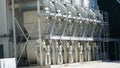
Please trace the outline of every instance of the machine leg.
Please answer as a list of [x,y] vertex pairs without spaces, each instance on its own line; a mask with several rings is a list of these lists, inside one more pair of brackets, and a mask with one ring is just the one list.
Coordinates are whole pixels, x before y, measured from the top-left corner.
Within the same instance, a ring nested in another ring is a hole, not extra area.
[[51,65],[51,61],[50,54],[46,54],[45,63],[45,65]]

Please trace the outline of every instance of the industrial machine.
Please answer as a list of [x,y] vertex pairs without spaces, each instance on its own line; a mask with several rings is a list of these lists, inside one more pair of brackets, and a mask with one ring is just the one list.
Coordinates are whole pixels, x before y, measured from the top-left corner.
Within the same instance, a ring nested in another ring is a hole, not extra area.
[[[22,62],[25,61],[30,65],[53,65],[71,63],[82,62],[87,61],[98,60],[102,59],[98,56],[102,53],[100,53],[100,48],[101,46],[99,44],[101,39],[102,31],[101,31],[103,26],[105,25],[104,23],[103,16],[100,12],[98,8],[92,8],[92,4],[91,4],[93,0],[61,0],[42,0],[44,1],[37,0],[36,4],[35,4],[32,2],[27,3],[22,5],[21,8],[22,13],[23,11],[24,24],[23,22],[27,34],[23,34],[25,35],[26,42],[24,42],[20,43],[17,47],[18,48],[17,50],[18,54],[17,55],[18,61],[20,61],[20,63],[24,63]],[[36,9],[34,8],[33,7],[33,3],[37,8],[37,10],[33,10],[29,11],[31,9]],[[34,18],[35,20],[34,22],[33,23]],[[96,3],[97,2],[93,3],[96,4]],[[35,22],[36,21],[37,21],[37,23]],[[33,30],[32,32],[30,31]]]
[[[102,13],[97,5],[97,1],[95,0],[18,0],[13,0],[8,2],[9,4],[9,9],[12,15],[11,14],[13,25],[13,30],[10,31],[10,36],[9,40],[10,50],[9,48],[10,55],[8,56],[12,57],[15,56],[16,58],[17,66],[23,67],[26,66],[40,66],[57,65],[73,63],[78,63],[90,61],[95,61],[99,60],[108,59],[108,52],[107,47],[109,40],[109,34],[108,27],[109,27],[107,18],[107,14]],[[106,44],[106,47],[103,45]]]

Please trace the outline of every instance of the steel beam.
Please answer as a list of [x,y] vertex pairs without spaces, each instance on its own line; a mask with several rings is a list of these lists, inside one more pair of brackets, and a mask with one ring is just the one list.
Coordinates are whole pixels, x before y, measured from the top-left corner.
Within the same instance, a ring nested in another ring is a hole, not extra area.
[[110,39],[106,38],[99,38],[95,37],[97,38],[85,37],[77,37],[65,36],[58,35],[50,36],[46,35],[45,38],[46,39],[61,40],[59,39],[64,40],[71,40],[84,41],[99,41],[103,42],[101,41],[107,42],[114,41],[115,42],[119,42],[120,40],[120,39],[108,38]]

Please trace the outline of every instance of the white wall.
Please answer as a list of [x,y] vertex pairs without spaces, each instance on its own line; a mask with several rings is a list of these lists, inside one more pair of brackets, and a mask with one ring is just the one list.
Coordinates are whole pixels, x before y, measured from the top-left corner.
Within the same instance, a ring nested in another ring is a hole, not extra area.
[[[6,4],[6,0],[0,0],[0,35],[4,35],[4,34],[8,35],[10,33],[8,31],[10,30],[8,28],[10,28],[10,26],[8,27],[8,18],[11,18],[7,16],[9,15],[6,13],[8,13]],[[9,50],[8,46],[9,44],[8,45],[9,41],[8,43],[9,39],[8,37],[2,37],[4,38],[0,38],[0,44],[3,44],[4,46],[4,56],[5,58],[9,57],[8,49]],[[9,24],[10,24],[10,23],[9,22]]]

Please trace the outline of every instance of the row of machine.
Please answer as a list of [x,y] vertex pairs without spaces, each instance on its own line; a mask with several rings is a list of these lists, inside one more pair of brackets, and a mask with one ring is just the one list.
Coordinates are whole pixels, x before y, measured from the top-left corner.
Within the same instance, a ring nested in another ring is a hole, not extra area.
[[[18,40],[19,39],[17,44],[18,62],[19,65],[42,65],[40,66],[49,65],[63,64],[70,63],[82,62],[86,61],[99,60],[103,58],[107,57],[106,52],[102,51],[105,50],[101,47],[103,47],[101,43],[105,41],[101,38],[103,38],[106,40],[107,40],[104,35],[105,32],[103,31],[106,24],[108,25],[106,21],[105,22],[103,17],[104,17],[100,12],[99,8],[97,5],[97,1],[95,0],[36,0],[38,1],[34,1],[22,3],[20,9],[23,14],[25,31],[22,31],[22,33],[24,37],[26,40],[25,42],[20,42],[21,40],[19,36]],[[37,11],[36,9],[37,7]]]

